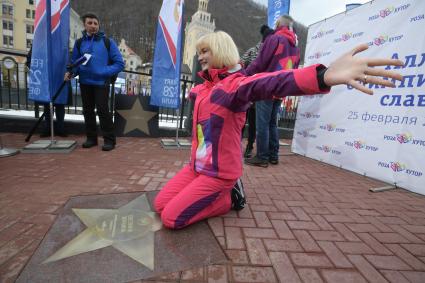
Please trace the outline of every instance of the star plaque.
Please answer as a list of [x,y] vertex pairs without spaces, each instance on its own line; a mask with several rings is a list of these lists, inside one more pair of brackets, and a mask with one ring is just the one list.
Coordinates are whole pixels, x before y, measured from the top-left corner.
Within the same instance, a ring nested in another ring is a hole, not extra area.
[[174,272],[215,264],[224,264],[227,259],[207,223],[203,221],[180,230],[159,229],[160,225],[151,210],[157,191],[76,196],[71,197],[64,206],[58,212],[56,219],[38,247],[17,278],[16,283],[77,282],[102,283],[107,282],[131,282],[148,279],[152,280]]
[[116,107],[115,124],[116,134],[119,136],[148,136],[153,137],[158,136],[158,112],[157,107],[149,106],[150,97],[146,96],[134,96],[118,95],[116,98]]
[[72,256],[106,247],[111,246],[152,270],[154,269],[154,232],[162,228],[162,224],[156,213],[151,210],[145,194],[125,205],[117,209],[71,209],[87,227],[85,230],[48,258],[42,263],[48,263]]

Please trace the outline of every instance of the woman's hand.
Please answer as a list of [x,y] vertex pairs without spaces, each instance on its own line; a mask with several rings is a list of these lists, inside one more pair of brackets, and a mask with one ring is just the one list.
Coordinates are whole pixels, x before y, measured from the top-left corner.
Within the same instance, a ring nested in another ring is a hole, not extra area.
[[331,63],[324,75],[324,81],[326,85],[331,86],[342,84],[346,84],[350,85],[358,90],[370,95],[374,94],[372,90],[364,85],[368,83],[386,86],[387,87],[394,87],[395,85],[389,80],[385,80],[381,77],[393,78],[391,79],[401,80],[404,78],[401,74],[391,71],[375,68],[371,68],[377,66],[385,66],[389,65],[398,66],[403,66],[403,62],[399,60],[391,59],[364,58],[356,57],[353,56],[369,48],[367,44],[363,44],[359,45],[349,52],[340,57]]

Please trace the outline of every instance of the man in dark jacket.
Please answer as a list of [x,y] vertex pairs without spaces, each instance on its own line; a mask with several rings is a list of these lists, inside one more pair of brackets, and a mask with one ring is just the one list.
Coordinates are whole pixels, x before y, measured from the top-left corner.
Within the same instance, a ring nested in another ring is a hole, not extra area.
[[[96,107],[100,122],[100,127],[103,134],[104,144],[101,150],[108,151],[114,149],[116,142],[113,125],[112,116],[109,110],[108,102],[109,94],[109,85],[112,77],[124,69],[125,64],[116,44],[112,39],[106,38],[103,32],[99,31],[99,18],[94,14],[90,13],[83,16],[82,19],[85,28],[82,39],[76,41],[72,55],[72,62],[76,61],[83,56],[86,56],[86,61],[72,72],[79,76],[87,140],[82,144],[83,148],[89,148],[97,145],[96,115],[94,111]],[[64,79],[70,79],[72,74],[66,73]]]
[[[293,30],[293,20],[290,16],[284,15],[277,20],[274,33],[266,38],[262,46],[256,59],[250,64],[246,70],[248,75],[252,75],[262,72],[272,72],[280,70],[297,68],[300,60],[299,54],[300,54],[297,44],[297,37]],[[245,164],[257,166],[267,167],[269,163],[274,164],[278,164],[279,138],[277,128],[277,116],[281,101],[277,99],[259,101],[256,104],[256,141],[257,155],[251,158],[245,159]]]

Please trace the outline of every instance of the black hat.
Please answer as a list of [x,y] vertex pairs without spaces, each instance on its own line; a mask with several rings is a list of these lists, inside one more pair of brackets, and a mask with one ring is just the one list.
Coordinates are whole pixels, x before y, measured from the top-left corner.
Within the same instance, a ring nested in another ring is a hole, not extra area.
[[264,32],[269,29],[271,28],[267,25],[263,24],[260,29],[260,32],[263,36],[264,34]]
[[267,36],[274,33],[274,30],[272,29],[267,25],[262,25],[260,29],[260,33],[261,33],[263,40],[262,38],[263,42]]

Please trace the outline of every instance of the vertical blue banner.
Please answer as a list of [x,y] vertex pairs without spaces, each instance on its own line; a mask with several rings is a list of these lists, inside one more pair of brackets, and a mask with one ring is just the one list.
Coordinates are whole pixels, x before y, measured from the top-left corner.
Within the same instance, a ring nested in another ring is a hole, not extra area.
[[29,99],[42,102],[50,102],[50,64],[49,57],[50,25],[50,0],[36,0],[36,9],[34,25],[34,38],[32,48],[31,67],[30,65],[28,90]]
[[[63,81],[66,70],[66,66],[68,62],[69,50],[70,24],[70,0],[51,0],[51,41],[52,47],[51,52],[52,64],[51,68],[52,74],[52,89],[51,96],[53,96],[59,88]],[[68,88],[64,87],[55,101],[55,104],[67,104],[68,100]]]
[[152,79],[152,87],[150,104],[152,105],[170,108],[178,108],[180,103],[180,80],[181,58],[182,30],[182,17],[184,0],[163,0],[162,6],[159,14],[154,55]]
[[[68,51],[70,13],[69,0],[36,0],[36,8],[34,28],[34,38],[32,48],[32,52],[31,65],[29,75],[29,99],[40,102],[50,102],[53,96],[58,89],[63,80],[68,60]],[[64,88],[55,102],[57,104],[63,104],[67,103],[68,88]]]
[[285,14],[289,15],[290,4],[290,0],[268,0],[268,25],[269,27],[274,28],[275,23],[278,18],[282,15],[286,15]]

